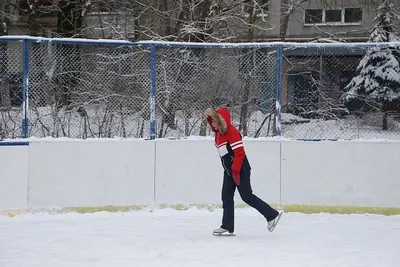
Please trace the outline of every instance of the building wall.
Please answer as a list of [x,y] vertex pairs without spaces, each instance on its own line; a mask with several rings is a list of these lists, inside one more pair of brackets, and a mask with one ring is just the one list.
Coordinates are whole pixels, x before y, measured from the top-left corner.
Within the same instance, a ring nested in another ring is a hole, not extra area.
[[[351,37],[362,38],[358,40],[364,40],[369,36],[369,32],[374,23],[376,1],[370,0],[311,0],[303,2],[298,6],[294,10],[290,17],[286,35],[288,40],[296,38],[298,40],[311,39],[321,37]],[[124,38],[133,39],[135,30],[134,17],[139,15],[139,25],[143,26],[144,38],[148,37],[157,32],[164,36],[167,27],[164,25],[167,20],[149,8],[142,10],[138,7],[135,11],[131,6],[128,11],[122,8],[120,13],[94,12],[88,12],[86,17],[85,26],[85,34],[91,38]],[[249,29],[248,25],[250,18],[243,16],[243,7],[237,5],[227,17],[219,17],[220,19],[215,25],[216,38],[223,38],[229,37],[231,41],[264,41],[279,38],[281,19],[281,7],[285,0],[277,0],[268,2],[268,16],[257,16],[255,22],[258,26],[253,28],[253,35],[249,39]],[[362,7],[363,11],[362,23],[355,25],[344,24],[328,25],[321,24],[315,25],[304,25],[305,9],[340,9],[349,7]],[[13,18],[13,29],[10,34],[21,34],[25,32],[26,24],[26,19],[20,19],[18,24],[14,13]],[[176,19],[179,15],[179,5],[169,2],[168,10],[176,10],[169,20],[171,30],[176,26]],[[50,18],[41,18],[43,23],[42,27],[55,29],[56,16],[52,22]],[[162,10],[164,7],[156,1],[143,1],[143,6],[150,4]],[[234,5],[228,0],[224,0],[224,6],[232,8]],[[400,5],[400,0],[393,0],[395,5]],[[209,41],[218,40],[211,38]]]
[[[373,25],[372,21],[374,17],[373,10],[365,6],[361,6],[358,0],[345,0],[341,1],[327,0],[322,1],[320,0],[311,0],[302,5],[303,8],[299,8],[292,14],[288,28],[287,35],[295,37],[309,37],[309,38],[334,36],[350,36],[365,37],[369,36],[369,30]],[[305,23],[305,9],[324,9],[323,14],[326,9],[333,9],[337,10],[341,9],[345,11],[346,8],[354,8],[356,7],[362,8],[362,21],[359,23],[336,23],[332,24],[326,23],[319,23],[314,25]]]
[[[294,40],[302,41],[322,37],[326,38],[329,37],[344,37],[362,41],[367,39],[371,28],[374,24],[375,10],[376,5],[375,1],[369,0],[311,0],[302,2],[292,10],[286,32],[286,40]],[[253,28],[253,40],[259,41],[278,40],[280,35],[281,16],[281,12],[285,12],[285,0],[277,0],[268,2],[268,16],[257,16],[255,22],[257,26]],[[351,7],[362,7],[363,12],[361,23],[338,23],[329,25],[322,23],[315,25],[307,25],[305,22],[305,9],[342,9]],[[227,20],[230,27],[229,31],[236,37],[238,35],[240,40],[247,40],[249,30],[248,23],[250,23],[250,18],[238,18],[240,8],[238,8],[233,17]]]

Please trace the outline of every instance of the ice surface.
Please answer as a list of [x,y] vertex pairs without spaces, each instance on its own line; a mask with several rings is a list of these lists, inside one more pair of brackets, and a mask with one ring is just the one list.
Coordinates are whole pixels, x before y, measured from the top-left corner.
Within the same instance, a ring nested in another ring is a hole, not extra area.
[[110,213],[47,215],[41,214],[12,217],[0,216],[0,267],[28,266],[33,267],[86,267],[90,266],[103,267],[155,267],[159,266],[184,267],[243,266],[250,267],[266,266],[283,267],[302,267],[373,266],[386,267],[400,266],[400,253],[397,245],[400,239],[400,216],[356,215],[339,215],[286,213],[273,233],[267,232],[265,221],[254,209],[236,209],[236,237],[216,237],[211,234],[214,227],[219,227],[221,210],[211,211],[193,209],[186,211],[177,211],[166,209],[153,212],[145,211],[138,211],[126,213]]

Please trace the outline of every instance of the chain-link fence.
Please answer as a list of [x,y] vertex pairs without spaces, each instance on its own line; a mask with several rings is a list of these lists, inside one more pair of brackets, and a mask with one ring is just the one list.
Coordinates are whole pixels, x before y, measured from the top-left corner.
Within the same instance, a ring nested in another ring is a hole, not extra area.
[[400,139],[400,70],[399,66],[400,56],[400,44],[371,44],[323,45],[312,47],[301,47],[291,46],[284,49],[282,98],[283,108],[282,131],[284,136],[292,138],[316,139],[314,138],[329,139]]
[[21,136],[22,132],[22,121],[24,117],[23,108],[22,73],[22,58],[23,45],[19,42],[8,42],[0,39],[0,139],[5,138],[17,138]]
[[399,47],[392,44],[293,44],[286,43],[232,44],[207,44],[152,42],[135,43],[116,41],[99,42],[94,40],[33,38],[0,38],[0,86],[0,138],[38,137],[101,138],[107,137],[140,138],[206,136],[210,133],[203,116],[206,107],[229,107],[234,125],[238,127],[243,136],[254,137],[281,136],[298,139],[354,139],[361,138],[400,139],[400,88]]
[[204,110],[208,107],[229,107],[232,114],[232,119],[235,124],[245,136],[256,136],[258,131],[262,130],[264,135],[273,135],[273,124],[259,129],[265,116],[267,116],[275,106],[275,88],[276,66],[274,49],[269,47],[252,49],[246,48],[234,48],[230,49],[218,48],[159,47],[157,51],[157,137],[166,137],[201,136],[208,135],[208,128],[204,119]]
[[29,136],[45,137],[46,136],[80,138],[141,137],[148,137],[150,72],[149,57],[149,49],[145,47],[84,44],[30,43],[29,48]]

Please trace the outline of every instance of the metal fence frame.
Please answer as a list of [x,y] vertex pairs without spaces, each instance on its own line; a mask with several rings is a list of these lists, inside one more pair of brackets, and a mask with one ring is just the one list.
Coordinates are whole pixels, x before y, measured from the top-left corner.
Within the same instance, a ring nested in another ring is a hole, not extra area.
[[323,50],[329,48],[346,48],[350,50],[371,47],[387,47],[394,44],[400,45],[400,43],[302,43],[280,42],[241,43],[192,43],[178,42],[156,41],[145,41],[133,42],[116,40],[71,38],[51,38],[24,36],[4,36],[0,38],[0,42],[22,42],[22,76],[23,82],[22,86],[23,96],[23,101],[22,138],[28,138],[29,116],[28,112],[29,98],[29,73],[30,69],[29,54],[29,43],[36,43],[69,44],[73,45],[82,44],[118,46],[122,45],[127,46],[133,46],[150,47],[150,93],[149,97],[150,109],[150,121],[149,130],[150,128],[149,140],[157,139],[156,108],[157,76],[157,47],[194,48],[223,48],[227,49],[234,48],[274,48],[276,52],[276,91],[276,136],[282,136],[281,117],[282,113],[281,109],[282,103],[282,82],[283,50],[289,48],[313,48],[317,50]]

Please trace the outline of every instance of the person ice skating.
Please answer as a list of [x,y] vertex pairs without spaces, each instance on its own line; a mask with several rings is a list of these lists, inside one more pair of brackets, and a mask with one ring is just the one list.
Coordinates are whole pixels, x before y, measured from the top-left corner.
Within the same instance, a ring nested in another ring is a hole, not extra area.
[[234,232],[234,194],[237,187],[242,200],[246,203],[254,208],[264,216],[267,222],[267,228],[271,233],[276,226],[283,212],[275,209],[253,194],[250,181],[251,167],[245,152],[241,135],[237,129],[231,123],[231,114],[227,108],[221,108],[217,109],[209,108],[205,110],[205,116],[210,127],[214,133],[215,145],[218,151],[224,171],[223,179],[222,194],[223,213],[221,226],[212,233],[215,235],[220,235]]

